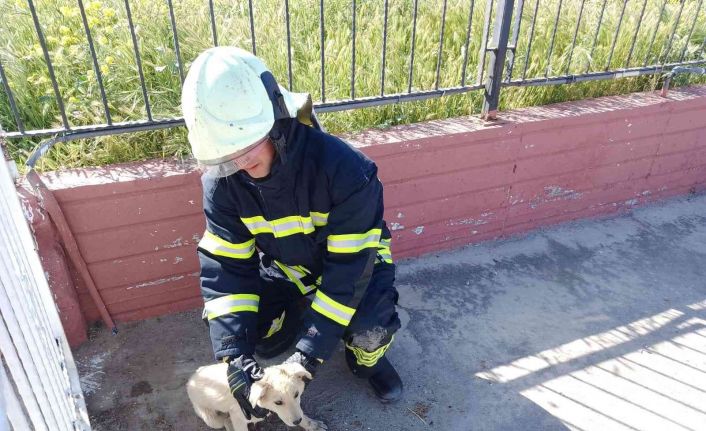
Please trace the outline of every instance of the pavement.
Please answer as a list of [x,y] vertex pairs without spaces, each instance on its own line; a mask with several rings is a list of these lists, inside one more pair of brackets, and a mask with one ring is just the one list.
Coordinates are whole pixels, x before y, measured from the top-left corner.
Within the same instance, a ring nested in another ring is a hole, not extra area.
[[[373,397],[365,381],[353,377],[346,368],[341,349],[324,365],[303,396],[303,408],[310,416],[325,421],[331,430],[584,430],[706,430],[706,195],[693,195],[642,208],[616,218],[578,222],[533,232],[527,235],[403,261],[398,264],[399,313],[403,324],[388,355],[398,368],[407,388],[403,399],[392,405],[380,405]],[[93,328],[89,341],[75,352],[93,425],[95,430],[207,430],[190,407],[183,385],[192,371],[213,360],[206,330],[196,311],[122,325],[116,337],[103,328]],[[261,430],[286,430],[280,421],[273,419],[257,426]]]

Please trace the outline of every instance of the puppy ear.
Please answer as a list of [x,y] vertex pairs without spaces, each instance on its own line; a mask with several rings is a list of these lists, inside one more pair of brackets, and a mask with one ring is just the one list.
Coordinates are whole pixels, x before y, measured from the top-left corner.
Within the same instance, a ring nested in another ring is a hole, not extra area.
[[297,371],[294,373],[294,377],[299,378],[306,383],[312,380],[313,378],[311,374],[305,369],[301,368],[303,369]]
[[258,406],[258,404],[267,394],[267,393],[271,388],[269,384],[261,380],[260,380],[253,383],[251,387],[250,392],[249,400],[252,406],[254,407]]

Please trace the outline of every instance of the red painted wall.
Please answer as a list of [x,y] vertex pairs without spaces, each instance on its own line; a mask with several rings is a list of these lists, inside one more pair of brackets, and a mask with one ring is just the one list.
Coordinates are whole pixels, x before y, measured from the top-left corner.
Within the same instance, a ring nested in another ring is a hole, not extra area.
[[[706,188],[706,86],[671,91],[668,100],[648,92],[503,112],[500,121],[488,124],[476,118],[459,118],[360,133],[346,138],[376,161],[385,187],[386,219],[393,232],[393,254],[397,259],[523,232],[539,227],[574,219],[612,214],[647,202]],[[166,161],[153,161],[145,163],[49,173],[44,178],[63,208],[84,257],[112,316],[119,322],[145,318],[202,306],[198,290],[198,265],[194,249],[204,229],[199,178],[192,165]],[[89,323],[100,318],[84,286],[76,287],[83,316]]]

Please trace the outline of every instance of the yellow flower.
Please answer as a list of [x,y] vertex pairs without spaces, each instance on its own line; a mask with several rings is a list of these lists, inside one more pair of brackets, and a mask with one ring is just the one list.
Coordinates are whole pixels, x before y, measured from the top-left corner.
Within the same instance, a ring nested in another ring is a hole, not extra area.
[[87,20],[90,28],[98,27],[101,22],[102,21],[98,18],[93,16],[89,16]]
[[61,6],[59,9],[61,13],[64,17],[72,18],[77,16],[80,14],[80,10],[76,7],[72,8],[67,6]]
[[92,12],[97,11],[101,9],[101,2],[99,1],[89,1],[86,6],[86,10]]
[[111,8],[104,8],[102,12],[104,17],[110,19],[114,18],[116,16],[116,12],[115,9]]
[[110,72],[110,68],[106,65],[101,65],[100,67],[101,73],[104,75],[106,75]]
[[99,44],[104,45],[108,44],[108,40],[106,36],[103,35],[99,35],[97,41],[98,39]]
[[69,46],[73,44],[76,40],[74,37],[70,36],[62,36],[61,41],[61,45],[64,46]]
[[59,29],[60,34],[65,36],[70,34],[71,32],[71,31],[67,26],[61,25]]
[[57,37],[53,36],[47,36],[47,41],[50,46],[55,46],[59,43],[59,39]]
[[79,101],[76,97],[72,96],[71,97],[70,96],[68,100],[69,102],[70,103],[75,104],[79,102]]
[[105,58],[105,62],[107,65],[111,65],[115,63],[115,58],[112,56],[108,56]]

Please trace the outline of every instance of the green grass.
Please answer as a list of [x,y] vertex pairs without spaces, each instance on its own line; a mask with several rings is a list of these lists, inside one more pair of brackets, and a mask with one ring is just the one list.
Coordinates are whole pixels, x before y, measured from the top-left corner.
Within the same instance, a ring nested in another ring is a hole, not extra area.
[[[665,60],[696,59],[706,34],[706,11],[701,0],[686,0],[669,53],[667,47],[681,7],[677,0],[668,0],[661,20],[658,15],[663,0],[648,0],[643,19],[638,22],[644,0],[628,0],[611,63],[607,64],[623,1],[607,0],[595,50],[591,50],[603,0],[586,0],[575,47],[570,55],[581,0],[563,0],[552,55],[548,56],[559,0],[540,0],[529,59],[526,55],[536,0],[526,0],[512,79],[520,79],[527,63],[526,78],[577,73],[625,66],[634,34],[638,34],[629,67]],[[27,4],[22,0],[0,0],[0,56],[26,128],[33,129],[61,126],[61,120]],[[35,0],[71,125],[105,123],[102,103],[75,0]],[[139,120],[146,117],[125,9],[122,0],[85,1],[113,121]],[[179,116],[180,83],[166,0],[133,0],[130,5],[137,30],[149,98],[154,118]],[[57,146],[41,161],[40,169],[97,165],[159,157],[188,157],[189,149],[183,128],[68,142]],[[321,119],[329,131],[335,133],[479,113],[482,101],[480,90],[440,99],[325,114]],[[319,0],[290,0],[294,91],[310,91],[315,100],[321,100],[320,75]],[[351,62],[351,0],[325,0],[326,101],[350,98]],[[577,84],[503,89],[500,108],[504,109],[652,89],[658,85],[656,76]],[[382,64],[383,0],[357,0],[356,97],[379,95]],[[384,89],[387,94],[407,91],[412,27],[413,0],[390,0]],[[254,13],[257,53],[266,61],[282,84],[288,86],[284,0],[256,0]],[[443,3],[437,0],[420,0],[412,90],[434,89]],[[448,0],[439,83],[440,88],[460,85],[470,0]],[[207,0],[173,0],[182,56],[186,68],[198,53],[212,45]],[[215,0],[219,43],[251,48],[251,40],[247,1]],[[477,83],[486,1],[476,0],[465,82]],[[9,154],[22,164],[38,140],[10,141]],[[5,93],[0,91],[0,124],[7,131],[16,130]],[[704,82],[703,78],[680,77],[675,84]]]

